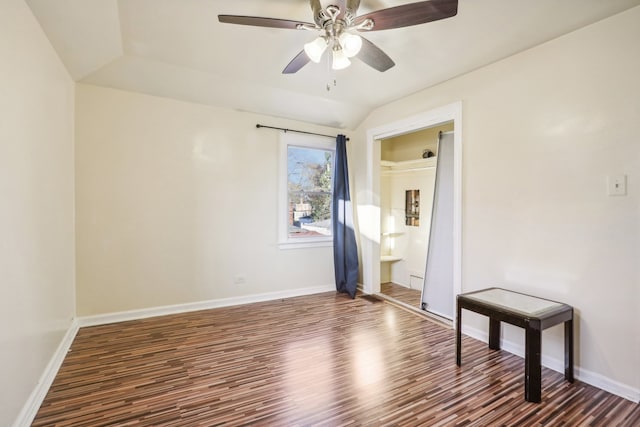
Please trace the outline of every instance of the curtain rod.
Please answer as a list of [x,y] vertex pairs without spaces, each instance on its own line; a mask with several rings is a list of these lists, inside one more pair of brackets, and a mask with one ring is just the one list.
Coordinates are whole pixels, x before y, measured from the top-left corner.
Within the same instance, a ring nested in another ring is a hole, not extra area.
[[[256,124],[256,128],[266,128],[284,131],[285,133],[288,132],[293,132],[297,133],[313,135],[336,139],[336,136],[322,134],[311,132],[296,130],[283,128],[279,127],[275,127],[258,124]],[[346,138],[347,141],[349,141],[349,138]]]

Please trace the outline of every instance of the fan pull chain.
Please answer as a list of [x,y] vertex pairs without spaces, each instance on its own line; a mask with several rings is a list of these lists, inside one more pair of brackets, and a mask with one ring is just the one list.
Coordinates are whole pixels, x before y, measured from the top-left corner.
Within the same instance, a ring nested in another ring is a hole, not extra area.
[[[326,59],[327,66],[326,71],[327,69],[327,73],[328,81],[331,77],[331,66],[330,55],[327,55],[327,61]],[[329,82],[326,83],[326,88],[327,92],[330,92],[331,90],[331,86]]]

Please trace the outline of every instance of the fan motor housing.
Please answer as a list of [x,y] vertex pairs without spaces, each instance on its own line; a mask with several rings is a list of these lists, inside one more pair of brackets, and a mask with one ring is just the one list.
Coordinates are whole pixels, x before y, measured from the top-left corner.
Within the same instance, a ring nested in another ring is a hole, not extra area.
[[[321,2],[320,0],[310,0],[311,9],[313,13],[314,21],[318,27],[325,28],[328,22],[338,19],[344,22],[343,26],[347,27],[352,25],[356,18],[356,14],[361,0],[346,0],[344,9],[337,5],[335,1],[330,0]],[[338,12],[334,17],[334,11]]]

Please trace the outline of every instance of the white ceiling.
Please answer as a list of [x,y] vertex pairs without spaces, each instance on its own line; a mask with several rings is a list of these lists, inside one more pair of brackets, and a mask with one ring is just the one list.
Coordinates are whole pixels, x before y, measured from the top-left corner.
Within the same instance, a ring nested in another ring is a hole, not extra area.
[[[303,44],[316,37],[313,32],[222,24],[217,21],[217,14],[262,16],[313,22],[309,0],[26,0],[75,81],[336,127],[353,129],[376,107],[483,66],[640,4],[640,0],[460,0],[457,17],[407,28],[374,32],[364,35],[383,50],[396,62],[396,66],[382,74],[356,59],[346,71],[330,71],[327,63],[310,63],[296,74],[283,76],[282,70],[302,48]],[[412,2],[400,0],[362,0],[359,14]],[[328,92],[325,86],[336,79],[336,84]]]

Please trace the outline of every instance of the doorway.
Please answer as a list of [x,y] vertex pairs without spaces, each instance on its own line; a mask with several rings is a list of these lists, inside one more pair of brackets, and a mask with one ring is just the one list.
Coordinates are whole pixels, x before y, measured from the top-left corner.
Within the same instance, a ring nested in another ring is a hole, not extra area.
[[380,239],[381,252],[380,267],[381,294],[413,307],[427,308],[422,297],[424,287],[428,249],[431,231],[435,185],[440,133],[453,131],[453,121],[444,124],[381,140],[380,201],[381,234]]
[[428,111],[406,119],[394,122],[367,131],[367,173],[365,199],[363,204],[368,214],[366,220],[361,224],[362,244],[363,278],[363,288],[365,293],[376,294],[381,294],[381,257],[384,253],[381,223],[381,165],[382,143],[385,139],[393,138],[453,122],[455,154],[453,160],[453,290],[453,297],[450,302],[452,309],[455,305],[455,296],[461,292],[461,181],[462,159],[462,104],[458,102],[440,108]]

